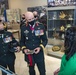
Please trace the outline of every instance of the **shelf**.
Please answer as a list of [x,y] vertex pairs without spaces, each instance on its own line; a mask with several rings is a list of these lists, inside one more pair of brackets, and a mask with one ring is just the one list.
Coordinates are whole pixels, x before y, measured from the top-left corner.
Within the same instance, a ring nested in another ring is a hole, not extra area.
[[53,45],[47,45],[46,50],[47,48],[47,55],[52,56],[58,58],[62,58],[62,57],[64,54],[64,52],[58,51],[55,52],[53,51],[52,50]]
[[[74,26],[76,25],[76,6],[59,6],[61,7],[57,7],[47,8],[47,24],[48,28],[47,26],[48,30],[47,28],[48,38],[48,45],[63,45],[64,43],[64,37],[65,31],[61,31],[61,30],[65,30],[67,27]],[[47,54],[53,56],[60,58],[62,57],[64,53],[60,51],[54,52],[53,50],[52,52],[51,46],[47,48]],[[56,27],[56,34],[55,32],[54,28],[55,29]]]
[[[48,31],[56,31],[52,29],[51,29],[48,29]],[[60,32],[62,31],[60,30],[56,30],[57,33],[57,31]],[[65,32],[64,30],[63,32]]]
[[48,31],[55,31],[52,29],[48,29]]
[[58,20],[66,20],[73,21],[74,19],[73,20],[65,19],[47,19],[49,20],[53,20],[51,21]]
[[53,7],[45,8],[49,11],[54,10],[65,10],[76,9],[76,6],[62,6],[58,7]]

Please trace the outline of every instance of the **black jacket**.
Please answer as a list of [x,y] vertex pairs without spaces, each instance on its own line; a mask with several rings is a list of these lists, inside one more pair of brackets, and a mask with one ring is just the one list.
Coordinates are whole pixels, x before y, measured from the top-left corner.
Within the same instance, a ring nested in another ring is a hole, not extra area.
[[[47,43],[47,39],[46,32],[44,27],[45,26],[40,23],[36,22],[35,23],[34,31],[33,32],[30,28],[30,25],[29,24],[25,25],[21,28],[21,42],[20,40],[22,50],[26,48],[27,49],[33,50],[38,47],[41,47],[41,49],[39,53],[37,54],[33,54],[33,55],[35,62],[43,61],[41,60],[44,59],[43,49],[46,45]],[[27,55],[25,55],[25,59],[27,62]]]
[[25,23],[27,21],[24,19],[22,19],[20,23],[20,30],[21,28]]
[[[4,31],[4,33],[2,34],[0,34],[0,61],[4,61],[7,62],[5,61],[9,62],[7,61],[8,59],[11,63],[13,59],[14,60],[15,60],[15,56],[14,52],[11,52],[11,50],[14,46],[12,48],[12,46],[14,43],[17,47],[19,44],[15,39],[12,34],[13,33],[7,32],[9,31]],[[11,60],[11,61],[10,61],[10,60]]]

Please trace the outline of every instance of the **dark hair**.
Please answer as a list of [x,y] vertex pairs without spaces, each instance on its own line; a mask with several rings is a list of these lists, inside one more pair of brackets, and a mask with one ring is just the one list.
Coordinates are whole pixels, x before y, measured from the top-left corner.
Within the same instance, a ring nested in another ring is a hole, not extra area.
[[76,52],[76,27],[71,27],[67,29],[65,33],[65,40],[64,44],[66,57],[66,60],[69,60]]

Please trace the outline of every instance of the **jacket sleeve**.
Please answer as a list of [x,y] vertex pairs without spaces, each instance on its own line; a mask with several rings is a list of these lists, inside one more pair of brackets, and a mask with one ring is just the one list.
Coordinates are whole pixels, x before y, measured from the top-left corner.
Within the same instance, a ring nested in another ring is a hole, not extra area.
[[15,39],[12,33],[11,34],[12,39],[11,43],[16,46],[20,46],[19,42]]
[[21,37],[20,42],[21,50],[25,49],[26,47],[25,42],[25,38],[24,33],[22,27],[21,29]]
[[[64,65],[64,61],[61,62],[61,66],[60,71],[58,75],[75,75],[76,71],[76,57],[72,58],[70,58],[67,62],[65,66]],[[75,54],[75,56],[76,56],[76,55]]]
[[40,46],[43,50],[44,48],[47,44],[48,40],[46,34],[46,32],[44,26],[43,27],[44,34],[41,36],[40,35],[41,42]]

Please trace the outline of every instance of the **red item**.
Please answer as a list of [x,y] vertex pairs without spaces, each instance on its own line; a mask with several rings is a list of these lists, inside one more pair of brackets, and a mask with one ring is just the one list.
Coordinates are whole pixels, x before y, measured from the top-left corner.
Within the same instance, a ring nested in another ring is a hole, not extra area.
[[28,54],[29,64],[31,66],[33,66],[33,62],[31,54]]

